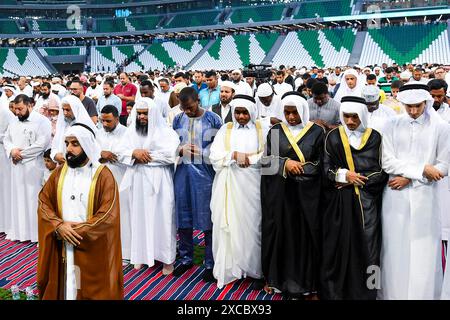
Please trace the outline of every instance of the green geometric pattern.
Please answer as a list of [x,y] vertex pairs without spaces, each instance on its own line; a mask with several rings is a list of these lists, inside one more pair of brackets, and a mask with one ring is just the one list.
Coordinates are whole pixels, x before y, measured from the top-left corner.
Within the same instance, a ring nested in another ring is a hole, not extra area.
[[220,50],[222,38],[220,37],[216,39],[216,40],[213,44],[207,51],[210,55],[212,57],[216,60],[218,60],[220,57]]
[[355,35],[352,30],[353,29],[325,29],[321,31],[325,34],[326,37],[332,44],[337,51],[342,47],[346,49],[351,53],[352,52],[355,40]]
[[316,18],[316,12],[321,18],[325,17],[347,15],[351,15],[351,8],[350,6],[351,0],[344,0],[342,1],[316,2],[312,3],[304,2],[302,3],[299,12],[293,17],[296,19]]
[[28,49],[14,49],[14,52],[18,59],[19,64],[23,65],[25,62],[28,55]]
[[431,43],[447,28],[447,24],[439,24],[437,25],[400,26],[385,27],[380,29],[369,29],[369,33],[373,40],[379,45],[383,52],[389,56],[394,61],[399,64],[409,63],[420,55],[424,50],[428,48]]
[[240,8],[234,9],[232,14],[230,18],[233,23],[247,23],[250,18],[255,22],[268,21],[278,21],[281,19],[283,11],[285,7],[284,5],[277,5],[275,6],[264,6],[245,8]]
[[307,30],[309,31],[305,31],[297,32],[297,36],[299,40],[300,40],[304,47],[306,49],[317,65],[319,67],[323,67],[324,65],[323,57],[320,53],[320,49],[318,35],[319,37],[318,31],[314,30]]
[[258,33],[254,35],[259,44],[266,54],[268,53],[275,43],[279,36],[279,34],[277,33]]
[[247,35],[234,35],[233,38],[236,44],[238,53],[242,62],[243,65],[245,66],[249,64],[250,64],[250,37]]
[[161,16],[152,16],[134,17],[130,17],[126,19],[128,20],[135,29],[139,31],[146,30],[154,30],[161,19]]
[[112,53],[112,47],[110,46],[106,46],[104,47],[96,47],[96,50],[103,56],[107,59],[111,61],[115,62],[115,60]]
[[[184,49],[189,52],[192,51],[193,45],[194,47],[195,41],[193,40],[181,40],[176,42],[176,45]],[[209,41],[205,39],[201,39],[203,40],[198,40],[198,42],[202,47],[206,46],[206,45]]]
[[10,34],[23,33],[18,27],[15,21],[11,20],[0,20],[0,34]]
[[152,44],[148,49],[149,53],[153,55],[154,56],[166,66],[172,67],[176,65],[176,62],[171,58],[169,54],[166,50],[162,45],[161,43],[156,43],[158,44]]

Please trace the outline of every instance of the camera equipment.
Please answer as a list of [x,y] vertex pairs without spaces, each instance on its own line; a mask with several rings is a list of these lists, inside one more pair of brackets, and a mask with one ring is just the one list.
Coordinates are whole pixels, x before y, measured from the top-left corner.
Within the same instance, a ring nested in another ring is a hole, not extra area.
[[249,64],[243,71],[243,77],[254,77],[256,82],[257,87],[260,83],[269,82],[272,75],[272,71],[270,70],[271,66],[270,64],[261,64],[257,65],[253,64]]

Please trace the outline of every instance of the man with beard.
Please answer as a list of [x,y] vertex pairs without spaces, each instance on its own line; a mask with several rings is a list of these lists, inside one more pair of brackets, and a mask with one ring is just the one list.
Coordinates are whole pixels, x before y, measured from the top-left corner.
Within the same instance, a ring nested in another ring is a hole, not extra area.
[[98,162],[100,155],[100,148],[91,129],[83,124],[75,123],[64,135],[67,163],[55,169],[39,195],[38,219],[39,227],[39,252],[37,276],[40,300],[74,300],[89,299],[116,300],[123,299],[123,274],[121,262],[119,193],[118,187],[110,170]]
[[84,94],[84,90],[83,83],[79,80],[73,80],[70,85],[70,88],[71,94],[79,98],[89,115],[94,123],[95,124],[96,124],[98,119],[98,115],[97,110],[95,106],[95,102]]
[[368,85],[363,88],[362,93],[362,98],[365,99],[368,110],[368,127],[377,130],[382,135],[385,128],[396,115],[395,111],[379,102],[381,99],[380,95],[380,91],[378,87],[374,85]]
[[261,119],[268,124],[275,125],[273,124],[279,123],[283,115],[281,101],[281,96],[277,95],[274,90],[272,86],[268,83],[263,83],[258,86],[256,94],[256,98],[257,118]]
[[[241,70],[237,69],[232,71],[231,75],[232,81],[235,87],[235,93],[237,94],[241,94],[251,96],[253,96],[253,91],[249,84],[245,81],[243,79]],[[221,85],[222,87],[222,82]]]
[[88,126],[95,132],[96,130],[95,124],[94,124],[80,100],[76,96],[70,95],[62,99],[61,104],[62,105],[61,112],[59,112],[58,117],[56,124],[56,129],[53,141],[51,147],[51,158],[60,164],[64,163],[65,159],[63,149],[64,151],[64,135],[67,129],[75,122],[82,123]]
[[114,94],[113,93],[114,87],[114,83],[110,81],[106,81],[103,85],[103,95],[100,96],[97,103],[97,111],[100,113],[104,106],[109,105],[113,105],[118,111],[120,115],[122,108],[122,103],[121,99]]
[[61,102],[60,98],[58,96],[51,92],[51,84],[48,82],[44,82],[40,87],[40,96],[38,97],[34,107],[34,111],[38,111],[39,113],[44,114],[47,110],[50,102],[51,100],[53,104],[55,103],[59,106]]
[[16,87],[12,84],[8,83],[6,84],[4,84],[2,88],[3,88],[3,93],[1,97],[0,98],[0,103],[6,103],[10,102],[14,100],[16,95],[15,88]]
[[171,109],[166,101],[164,100],[159,96],[155,96],[155,88],[151,82],[152,81],[146,80],[141,83],[140,90],[141,98],[149,98],[153,100],[160,111],[163,117],[163,118],[167,118],[169,113]]
[[119,147],[119,161],[127,166],[120,188],[121,192],[128,190],[131,200],[130,216],[131,234],[131,256],[130,263],[134,265],[135,269],[140,269],[144,264],[151,268],[157,260],[163,263],[163,274],[170,274],[173,270],[173,265],[176,255],[176,234],[174,208],[173,165],[175,161],[177,148],[179,144],[178,136],[167,124],[153,100],[149,98],[141,98],[136,103],[130,115],[132,121],[124,135]]
[[37,218],[36,214],[37,206],[37,197],[40,190],[44,172],[44,167],[42,159],[43,154],[50,144],[51,136],[51,122],[44,116],[32,111],[31,101],[28,96],[21,94],[14,99],[14,108],[18,121],[11,122],[7,130],[3,141],[6,154],[12,163],[11,167],[11,183],[10,210],[11,214],[10,219],[10,225],[7,231],[7,239],[11,240],[28,241],[37,242],[38,238],[37,227]]
[[97,102],[100,96],[102,96],[101,87],[98,85],[95,77],[92,77],[89,79],[89,83],[91,85],[87,88],[85,96],[91,99],[95,102]]
[[450,110],[449,106],[446,102],[446,93],[448,89],[448,85],[446,81],[439,79],[433,79],[427,84],[430,88],[430,94],[434,100],[433,107],[445,122],[450,122]]
[[212,111],[222,118],[223,123],[233,122],[232,117],[230,104],[235,94],[235,86],[233,82],[227,81],[222,81],[220,88],[220,103],[212,106]]
[[[118,155],[119,145],[127,129],[126,127],[119,123],[119,111],[116,106],[110,105],[105,105],[101,111],[101,115],[102,129],[99,129],[97,136],[97,141],[102,149],[101,154],[100,163],[104,163],[111,171],[118,185],[120,185],[126,170],[126,166],[118,161]],[[129,195],[127,190],[120,192],[120,222],[121,230],[122,256],[124,260],[129,260],[131,255],[130,248],[131,235],[130,226],[130,210]]]

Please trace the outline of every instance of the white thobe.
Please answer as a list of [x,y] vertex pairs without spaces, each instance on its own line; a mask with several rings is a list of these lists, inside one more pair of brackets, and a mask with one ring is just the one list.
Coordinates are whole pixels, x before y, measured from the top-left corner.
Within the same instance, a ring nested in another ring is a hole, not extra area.
[[[348,138],[349,143],[353,148],[357,149],[361,145],[362,137],[364,133],[365,132],[361,129],[357,128],[356,130],[350,130],[345,126],[344,125],[344,129]],[[341,168],[337,170],[337,175],[336,173],[335,181],[339,183],[347,183],[347,172],[350,170],[343,168]]]
[[[55,138],[53,138],[51,144],[51,149],[50,158],[54,160],[56,155],[59,153],[63,153],[65,157],[65,151],[63,147],[63,144]],[[67,122],[65,122],[64,133],[70,128],[72,124],[76,122],[76,120],[73,121],[69,123]],[[64,134],[60,136],[60,139],[65,139]],[[55,135],[56,138],[58,136],[58,132],[56,132]]]
[[281,101],[281,96],[277,95],[274,95],[271,103],[269,106],[265,106],[260,100],[258,96],[256,99],[257,117],[259,119],[263,122],[265,126],[269,126],[271,125],[270,118],[273,117],[283,121],[284,117],[284,110]]
[[[120,220],[121,232],[122,254],[123,259],[130,259],[131,241],[130,214],[130,199],[128,190],[124,190],[119,193],[120,201]],[[103,128],[98,131],[97,139],[102,151],[109,151],[117,155],[119,150],[118,147],[127,129],[127,128],[119,123],[115,129],[111,132],[106,132]],[[108,162],[106,165],[112,172],[118,186],[120,186],[127,167],[123,164],[119,162],[113,163]]]
[[[91,183],[99,164],[94,165],[89,162],[87,165],[79,168],[72,168],[68,167],[65,177],[62,190],[62,219],[66,222],[82,223],[87,221],[87,213],[89,194]],[[76,300],[77,294],[77,290],[80,286],[80,271],[76,266],[74,262],[74,246],[66,242],[65,241],[66,255],[66,277],[65,296],[66,300]]]
[[234,81],[235,87],[235,94],[242,94],[247,95],[253,97],[253,90],[251,86],[245,81],[242,80],[236,83]]
[[[162,153],[153,152],[150,145],[149,151],[152,158],[151,162],[147,164],[135,164],[132,158],[132,152],[137,149],[144,149],[145,137],[132,135],[127,131],[123,138],[121,147],[125,146],[120,152],[120,161],[128,166],[120,186],[120,192],[128,188],[130,199],[131,253],[130,264],[144,264],[150,267],[154,265],[156,260],[168,264],[173,263],[176,257],[176,244],[175,203],[173,181],[173,165],[175,161],[175,156],[179,141],[167,142],[168,150]],[[160,135],[159,140],[163,143],[168,139]]]
[[441,232],[439,203],[437,193],[437,183],[429,182],[423,175],[424,166],[430,163],[446,176],[448,172],[448,124],[444,123],[437,115],[430,116],[425,113],[415,120],[405,114],[394,118],[390,124],[385,127],[382,144],[383,151],[382,158],[382,168],[389,174],[391,179],[397,176],[403,176],[413,181],[401,190],[393,190],[387,185],[383,193],[382,214],[382,231],[383,237],[381,255],[381,288],[379,297],[383,299],[436,299],[440,297],[442,281],[441,242]]
[[[23,121],[15,121],[11,123],[7,130],[4,140],[4,146],[7,155],[10,159],[11,167],[11,182],[10,186],[11,194],[10,200],[11,206],[11,213],[10,227],[7,231],[7,239],[13,240],[38,242],[37,214],[38,194],[40,190],[45,167],[43,162],[42,155],[49,146],[51,137],[51,123],[46,117],[36,112],[31,112],[27,120]],[[16,164],[12,164],[11,150],[20,147],[23,160]]]
[[22,91],[19,87],[17,87],[16,92],[17,95],[22,94],[24,94],[31,98],[32,96],[33,98],[33,90],[31,86],[30,85],[26,85]]
[[390,121],[393,118],[398,115],[392,109],[382,104],[380,104],[378,108],[374,111],[368,113],[368,127],[374,129],[380,133],[382,135],[385,127]]
[[11,166],[12,164],[7,155],[3,146],[3,141],[7,130],[10,123],[16,120],[13,113],[8,109],[8,106],[4,105],[0,105],[0,191],[0,232],[6,232],[10,224],[11,214],[10,204],[11,190]]
[[[442,240],[446,241],[450,240],[450,196],[449,181],[448,177],[444,177],[441,181],[438,182],[438,198],[440,202],[441,221],[442,231]],[[447,103],[443,103],[437,111],[439,115],[445,122],[450,123],[450,109]]]
[[[257,131],[254,124],[250,123],[243,128],[235,127],[240,126],[235,123],[230,135],[230,150],[225,149],[225,137],[227,129],[227,124],[223,125],[217,134],[211,148],[210,159],[216,172],[212,188],[211,209],[211,217],[213,224],[213,239],[212,247],[214,262],[213,276],[217,279],[217,285],[220,289],[226,284],[243,277],[262,278],[261,259],[261,211],[260,192],[261,174],[259,162],[262,152],[257,153],[259,146]],[[231,159],[233,151],[256,154],[249,157],[251,166],[247,168],[241,168]]]
[[293,91],[293,86],[285,82],[281,83],[282,84],[276,83],[277,84],[273,85],[273,88],[276,93],[280,98],[282,97],[284,93],[291,91]]

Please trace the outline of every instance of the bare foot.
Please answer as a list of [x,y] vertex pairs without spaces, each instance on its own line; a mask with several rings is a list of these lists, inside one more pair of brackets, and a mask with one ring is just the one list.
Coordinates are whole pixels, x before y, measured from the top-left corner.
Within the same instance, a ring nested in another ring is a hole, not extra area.
[[139,270],[142,268],[142,264],[135,264],[134,267],[134,269]]
[[163,264],[162,274],[164,275],[168,275],[172,273],[174,269],[174,268],[173,264]]
[[273,294],[273,288],[269,287],[267,283],[264,287],[264,291],[268,294]]

